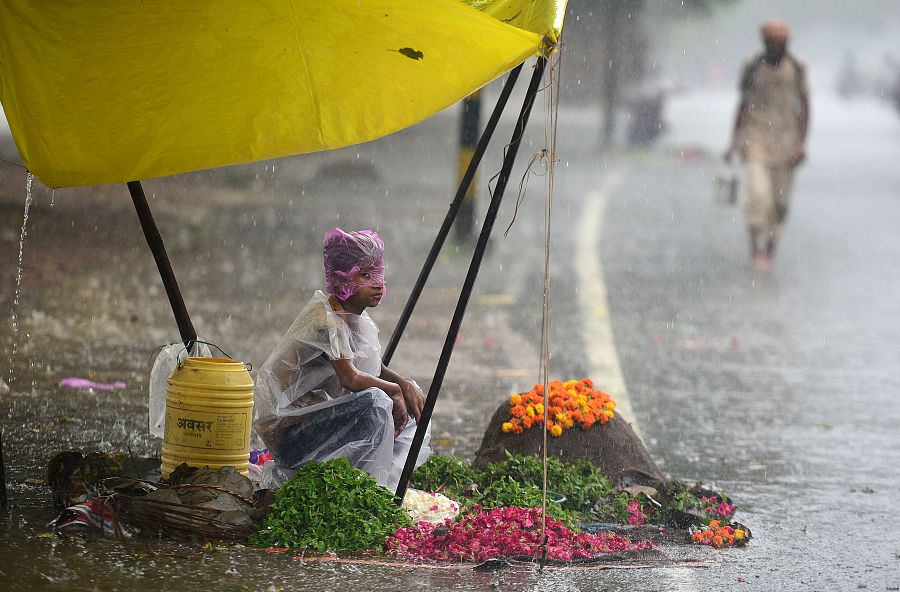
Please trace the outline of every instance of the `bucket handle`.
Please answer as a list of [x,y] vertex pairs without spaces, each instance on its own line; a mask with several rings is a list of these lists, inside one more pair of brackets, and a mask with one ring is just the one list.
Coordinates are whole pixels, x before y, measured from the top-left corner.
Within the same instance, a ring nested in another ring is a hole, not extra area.
[[[204,344],[215,348],[227,358],[234,360],[234,358],[220,347],[213,343],[197,339],[193,339],[188,341],[184,348],[179,352],[178,365],[180,368],[182,364],[181,354],[188,351],[188,347],[193,347],[194,344]],[[252,371],[252,362],[244,362],[248,371]]]

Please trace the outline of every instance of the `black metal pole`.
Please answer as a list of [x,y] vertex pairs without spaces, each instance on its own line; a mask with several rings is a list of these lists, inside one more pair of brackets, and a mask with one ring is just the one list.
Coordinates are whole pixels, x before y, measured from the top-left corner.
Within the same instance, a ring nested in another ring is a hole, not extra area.
[[393,355],[441,250],[443,245],[469,189],[479,165],[523,66],[519,65],[510,72],[489,120],[483,132],[449,209],[427,257],[383,355],[383,364],[389,365]]
[[460,295],[425,403],[395,494],[395,502],[401,504],[404,496],[430,420],[467,306],[501,202],[538,90],[546,63],[546,58],[540,57],[537,62],[511,139],[509,143],[479,238]]
[[183,298],[166,252],[165,246],[154,220],[141,185],[139,181],[133,181],[127,183],[145,237],[155,260],[177,323],[182,340],[186,346],[192,341],[196,341],[197,335],[184,304]]

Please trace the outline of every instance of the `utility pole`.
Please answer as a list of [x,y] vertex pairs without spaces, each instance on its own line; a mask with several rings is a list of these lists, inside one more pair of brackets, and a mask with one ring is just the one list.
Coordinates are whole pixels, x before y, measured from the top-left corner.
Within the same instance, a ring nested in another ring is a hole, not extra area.
[[[481,91],[479,90],[462,100],[462,110],[458,156],[458,172],[457,183],[461,182],[473,157],[480,133]],[[477,176],[468,187],[455,224],[455,236],[458,243],[463,244],[472,242],[476,223],[476,215],[475,211]]]
[[604,42],[604,49],[603,56],[606,62],[606,66],[602,80],[603,114],[602,129],[600,143],[602,149],[610,149],[614,143],[616,123],[616,115],[619,99],[619,75],[623,65],[620,60],[622,53],[620,46],[621,38],[620,26],[622,8],[617,0],[610,0],[604,4],[604,22],[606,33],[603,38]]

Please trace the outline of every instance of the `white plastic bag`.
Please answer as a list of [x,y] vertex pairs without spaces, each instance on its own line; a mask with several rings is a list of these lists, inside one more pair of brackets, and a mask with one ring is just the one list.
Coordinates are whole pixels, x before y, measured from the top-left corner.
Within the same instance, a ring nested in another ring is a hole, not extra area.
[[[179,359],[189,355],[183,343],[179,342],[161,347],[152,364],[149,385],[149,410],[148,417],[150,434],[159,438],[164,438],[164,428],[166,409],[166,398],[167,380],[177,366]],[[193,342],[190,355],[207,357],[211,356],[211,351],[205,343]]]
[[[392,462],[386,485],[389,489],[394,490],[399,482],[417,427],[416,421],[410,416],[407,425],[395,439],[394,442]],[[425,463],[432,453],[430,446],[431,432],[432,423],[429,423],[426,429],[422,445],[419,451],[415,464],[416,469],[424,463]]]

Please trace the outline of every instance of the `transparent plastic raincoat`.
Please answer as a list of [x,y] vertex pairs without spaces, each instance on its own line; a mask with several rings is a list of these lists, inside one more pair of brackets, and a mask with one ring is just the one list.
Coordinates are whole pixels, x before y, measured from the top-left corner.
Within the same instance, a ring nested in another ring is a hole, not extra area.
[[[391,489],[396,488],[415,430],[415,422],[412,416],[402,432],[394,438],[393,402],[383,390],[373,387],[355,393],[343,387],[329,360],[349,359],[357,370],[378,377],[381,373],[381,351],[376,324],[364,310],[360,315],[333,309],[326,294],[317,290],[258,372],[255,395],[255,425],[259,434],[275,456],[276,464],[263,474],[262,485],[272,487],[289,478],[295,470],[310,460],[321,461],[343,455],[356,467],[369,473],[379,483]],[[337,229],[326,234],[325,247],[326,283],[330,292],[345,300],[353,291],[348,278],[358,270],[374,270],[373,276],[383,283],[382,245],[376,234],[345,233]],[[334,252],[349,240],[354,242],[355,256]],[[417,463],[424,462],[430,454],[428,432]],[[364,252],[375,250],[374,257],[359,257],[361,241]]]

